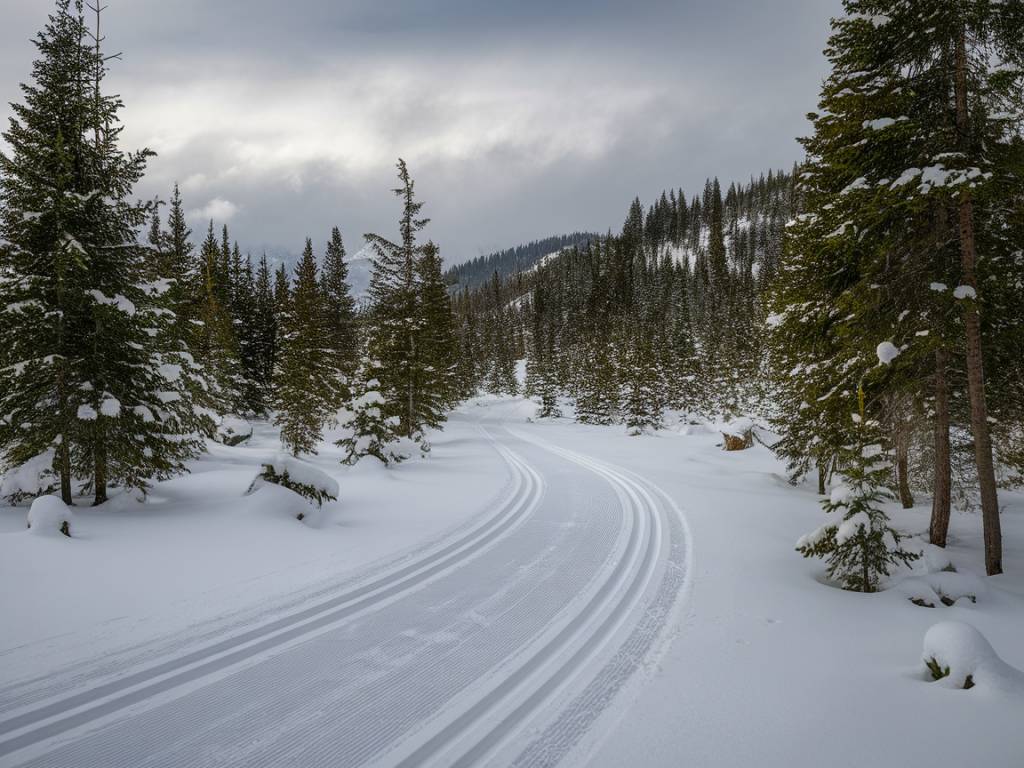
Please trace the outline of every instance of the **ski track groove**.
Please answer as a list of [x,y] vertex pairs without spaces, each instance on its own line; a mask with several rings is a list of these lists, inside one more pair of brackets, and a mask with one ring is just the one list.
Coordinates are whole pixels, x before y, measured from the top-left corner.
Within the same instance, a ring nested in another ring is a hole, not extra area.
[[[588,660],[615,636],[619,626],[643,599],[645,587],[652,576],[661,542],[659,509],[650,496],[639,484],[600,463],[535,438],[523,438],[599,475],[630,498],[636,516],[647,520],[652,530],[643,553],[636,553],[630,565],[640,559],[639,567],[629,569],[633,578],[624,594],[613,600],[614,605],[597,628],[586,635],[584,630],[570,627],[547,648],[535,658],[539,665],[575,643],[577,647],[568,660],[537,682],[535,689],[498,723],[479,736],[468,750],[460,743],[465,733],[491,709],[498,707],[502,698],[511,698],[516,687],[529,682],[529,674],[509,677],[486,699],[465,716],[466,722],[454,724],[400,764],[401,768],[423,765],[456,747],[464,750],[456,760],[443,763],[456,768],[484,764],[490,752],[507,739],[565,684],[584,668]],[[563,757],[633,675],[663,628],[665,613],[652,605],[644,615],[627,641],[570,706],[515,762],[520,765],[553,765]],[[674,603],[678,594],[666,578],[659,593]],[[536,760],[538,754],[547,756],[550,761]],[[592,615],[600,615],[600,609],[594,609]],[[572,634],[585,634],[581,640]]]
[[[618,695],[638,681],[668,640],[669,621],[690,588],[691,542],[684,518],[666,494],[639,476],[540,440],[503,430],[505,434],[602,479],[603,496],[587,484],[584,493],[544,481],[526,460],[483,430],[513,472],[515,486],[504,508],[450,545],[338,597],[327,610],[321,604],[269,625],[251,641],[226,640],[234,650],[190,654],[152,668],[174,665],[166,684],[148,669],[141,688],[125,693],[133,683],[114,686],[114,698],[0,742],[0,765],[21,750],[46,749],[18,765],[112,768],[244,766],[469,765],[554,766],[570,754]],[[0,734],[15,732],[10,722],[75,701],[90,700],[108,683],[0,722]],[[335,603],[350,594],[366,595],[367,605],[331,621],[328,617],[350,610]],[[254,648],[269,657],[241,667]],[[402,586],[425,568],[429,582]],[[536,514],[543,500],[548,513]],[[505,580],[490,584],[497,572]]]
[[[187,654],[78,692],[0,721],[0,737],[37,725],[69,711],[120,694],[137,699],[136,687],[156,680],[153,684],[165,689],[170,685],[164,675],[177,673],[186,677],[184,683],[217,671],[249,654],[262,643],[271,648],[292,638],[287,634],[311,630],[313,625],[328,623],[335,614],[351,614],[373,609],[374,604],[422,586],[420,579],[437,574],[486,550],[531,513],[543,489],[540,478],[488,435],[489,439],[513,471],[516,486],[506,504],[484,522],[471,528],[469,533],[437,551],[387,574],[326,601]],[[38,740],[30,738],[34,730],[0,741],[0,758]],[[69,722],[68,729],[89,721],[87,711],[59,719]],[[38,727],[47,739],[55,733],[51,722]],[[109,704],[105,702],[97,706],[108,708]]]
[[[223,640],[226,634],[237,638],[245,627],[264,628],[276,619],[294,617],[300,608],[315,601],[315,608],[359,589],[367,584],[392,577],[399,571],[405,572],[414,567],[421,567],[459,543],[467,541],[503,515],[523,488],[523,474],[505,460],[511,471],[504,488],[495,495],[497,514],[481,514],[419,546],[368,565],[356,573],[344,574],[340,585],[336,579],[317,582],[296,592],[274,596],[274,607],[259,610],[255,615],[245,615],[245,609],[229,614],[232,624],[217,619],[193,626],[184,631],[118,649],[100,659],[77,663],[69,667],[6,683],[0,694],[0,713],[38,708],[40,701],[58,700],[68,689],[77,692],[96,689],[98,681],[125,677],[125,670],[147,671],[151,666],[151,658],[179,659],[181,646],[197,648],[203,653],[207,641]],[[500,446],[483,426],[479,425],[481,432],[499,455],[505,457]],[[15,647],[0,651],[0,658],[20,649]],[[4,733],[0,718],[0,737]]]

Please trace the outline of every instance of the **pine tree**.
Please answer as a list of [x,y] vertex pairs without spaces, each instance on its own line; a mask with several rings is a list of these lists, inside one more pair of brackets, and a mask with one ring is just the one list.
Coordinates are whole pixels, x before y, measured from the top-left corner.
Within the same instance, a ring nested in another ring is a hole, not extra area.
[[278,360],[274,378],[275,424],[280,427],[282,444],[295,456],[305,453],[315,453],[322,436],[323,427],[337,411],[339,376],[336,359],[329,347],[327,315],[323,294],[320,289],[317,266],[311,240],[307,239],[305,248],[295,271],[295,284],[280,324]]
[[826,512],[842,514],[841,522],[827,524],[797,542],[797,550],[805,557],[827,558],[829,576],[841,583],[844,589],[862,592],[877,592],[882,577],[888,576],[894,566],[910,564],[920,556],[902,548],[900,534],[890,526],[882,505],[892,497],[885,485],[885,476],[891,468],[881,444],[870,440],[878,437],[878,424],[866,421],[862,391],[860,413],[855,415],[855,442],[844,450],[841,460],[843,480],[822,503]]
[[16,465],[51,450],[65,503],[71,503],[73,475],[88,478],[97,503],[105,502],[108,484],[145,489],[150,478],[172,475],[197,450],[190,405],[174,386],[174,366],[161,342],[167,337],[154,327],[167,312],[159,300],[167,285],[154,274],[148,249],[137,242],[137,233],[151,217],[152,206],[128,201],[133,186],[142,178],[150,151],[125,154],[118,148],[120,99],[102,94],[107,62],[84,22],[82,2],[60,1],[35,43],[40,55],[33,68],[33,84],[24,86],[25,104],[14,104],[14,116],[4,136],[11,150],[0,157],[0,238],[7,242],[0,268],[0,296],[5,307],[0,336],[9,365],[0,374],[0,403],[5,416],[0,427],[0,442],[6,463]]
[[372,456],[386,466],[403,461],[407,456],[401,451],[399,417],[387,415],[392,409],[388,408],[376,376],[381,367],[374,361],[364,357],[352,381],[351,389],[352,399],[341,425],[348,434],[336,443],[346,452],[341,462],[351,466],[365,456]]
[[252,336],[252,374],[255,385],[253,393],[253,410],[260,415],[266,414],[270,407],[273,377],[277,355],[278,318],[275,309],[274,293],[271,274],[266,255],[264,254],[257,269],[254,287],[254,307],[251,332]]
[[[1008,72],[998,63],[1019,61],[1024,44],[1019,4],[920,2],[850,2],[843,4],[848,14],[835,22],[828,50],[834,69],[822,93],[822,115],[815,117],[815,135],[805,142],[812,160],[804,174],[808,215],[795,226],[791,238],[807,255],[806,284],[794,290],[789,305],[801,311],[781,315],[824,330],[817,340],[828,340],[828,363],[818,355],[813,370],[823,389],[805,410],[823,412],[816,402],[841,396],[849,371],[861,368],[872,358],[875,344],[884,341],[900,352],[888,378],[889,398],[876,398],[877,403],[910,401],[910,411],[934,403],[936,472],[933,535],[943,544],[948,517],[950,417],[947,378],[955,345],[948,317],[953,306],[959,309],[966,343],[970,416],[983,510],[988,572],[1001,571],[1000,531],[987,410],[976,260],[976,222],[988,219],[989,225],[980,231],[992,256],[994,285],[1006,284],[1008,243],[987,233],[1006,231],[990,195],[1005,199],[1021,142],[1005,132],[1005,107],[1019,99],[1020,73]],[[952,241],[959,247],[959,269],[953,269],[946,244]],[[950,280],[961,286],[947,293]]]
[[243,410],[242,386],[243,380],[240,367],[238,342],[229,308],[225,302],[228,297],[226,277],[222,270],[223,262],[223,252],[215,237],[212,221],[200,252],[199,295],[197,318],[193,322],[195,329],[193,348],[196,358],[204,368],[209,379],[211,398],[217,410],[222,413],[231,413]]
[[[348,267],[345,261],[346,254],[340,230],[334,227],[327,245],[321,279],[321,286],[324,297],[330,348],[336,358],[335,366],[345,378],[354,375],[358,360],[358,342],[356,328],[356,307],[348,281]],[[338,388],[343,400],[339,404],[349,400],[343,386]]]
[[581,383],[577,396],[576,408],[577,420],[582,423],[600,425],[609,425],[615,423],[619,408],[619,386],[618,373],[609,353],[609,345],[605,341],[598,339],[595,344],[589,345],[583,359],[584,374],[581,378]]
[[437,246],[429,241],[424,247],[416,265],[416,272],[422,330],[419,335],[419,356],[424,362],[422,369],[424,379],[420,386],[421,417],[427,426],[440,428],[446,417],[446,411],[456,405],[460,399],[456,379],[455,367],[458,348],[450,297],[443,278],[441,258]]
[[652,343],[645,329],[638,329],[624,333],[626,347],[620,372],[623,392],[622,407],[625,423],[631,435],[637,436],[658,429],[663,425],[664,411],[664,388]]
[[415,199],[414,185],[404,161],[400,159],[397,166],[400,186],[392,191],[403,201],[403,211],[399,224],[400,242],[396,243],[372,233],[364,236],[376,254],[369,290],[370,301],[368,354],[381,365],[379,378],[388,407],[395,409],[387,415],[399,417],[403,434],[419,442],[424,451],[429,449],[424,432],[426,426],[439,426],[443,419],[443,410],[450,398],[451,390],[448,377],[451,336],[448,329],[428,326],[442,321],[443,310],[436,295],[426,296],[425,287],[433,291],[440,277],[434,263],[437,251],[429,244],[421,247],[415,238],[430,220],[419,217],[423,204]]

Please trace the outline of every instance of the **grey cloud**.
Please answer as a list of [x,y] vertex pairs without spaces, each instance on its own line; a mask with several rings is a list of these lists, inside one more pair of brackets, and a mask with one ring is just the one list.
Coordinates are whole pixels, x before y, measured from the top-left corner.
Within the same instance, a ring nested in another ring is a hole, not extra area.
[[[307,233],[320,243],[337,223],[353,247],[364,230],[392,231],[398,210],[391,193],[395,157],[407,157],[433,220],[429,233],[452,261],[563,230],[615,228],[634,194],[648,200],[668,186],[698,192],[706,175],[740,179],[800,158],[794,137],[806,131],[803,114],[814,105],[825,63],[820,51],[839,0],[605,1],[358,0],[297,0],[290,4],[260,0],[113,0],[105,22],[109,47],[126,53],[124,63],[115,63],[109,85],[127,101],[125,143],[151,145],[160,152],[139,195],[167,195],[174,180],[182,182],[187,208],[208,213],[235,211],[230,224],[245,248],[298,251]],[[16,100],[33,53],[27,41],[44,21],[47,0],[8,0],[0,41],[0,64],[9,77],[0,84],[0,102]]]

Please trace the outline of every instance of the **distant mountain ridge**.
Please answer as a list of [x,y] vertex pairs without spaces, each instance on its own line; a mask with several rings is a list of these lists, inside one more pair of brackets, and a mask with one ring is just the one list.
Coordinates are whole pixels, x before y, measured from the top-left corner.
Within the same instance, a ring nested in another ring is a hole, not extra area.
[[[482,285],[497,271],[503,279],[520,272],[528,271],[544,260],[574,246],[583,246],[597,238],[596,233],[577,233],[549,237],[479,257],[449,268],[445,274],[446,281],[454,292],[466,288],[472,290]],[[354,298],[361,302],[366,299],[373,267],[373,249],[365,242],[359,250],[346,257],[348,268],[348,281]],[[285,263],[291,269],[297,260],[298,255],[282,248],[266,248],[265,252],[272,265]]]
[[478,257],[448,269],[445,274],[445,278],[454,292],[467,289],[473,290],[484,284],[496,271],[502,280],[519,272],[527,272],[545,259],[555,255],[568,248],[584,246],[600,236],[593,233],[576,232],[571,234],[556,235],[511,248]]

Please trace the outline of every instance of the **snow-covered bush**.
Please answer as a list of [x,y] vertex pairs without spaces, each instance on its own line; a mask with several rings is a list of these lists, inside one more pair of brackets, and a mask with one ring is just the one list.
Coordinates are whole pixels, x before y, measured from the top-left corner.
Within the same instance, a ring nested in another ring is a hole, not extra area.
[[973,625],[957,621],[946,621],[932,626],[925,635],[923,646],[922,660],[931,679],[940,681],[947,687],[963,689],[978,687],[1018,693],[1024,693],[1024,673],[1004,662],[996,653],[985,637]]
[[72,516],[71,511],[58,496],[46,495],[35,499],[30,508],[27,519],[27,525],[30,532],[37,535],[52,535],[61,534],[70,537]]
[[[828,524],[800,538],[795,548],[805,557],[818,557],[826,559],[829,576],[841,583],[844,589],[863,592],[877,592],[881,578],[889,575],[892,567],[900,564],[907,565],[921,556],[900,546],[901,536],[889,524],[889,519],[881,506],[892,494],[879,483],[877,465],[869,467],[859,462],[849,470],[842,484],[832,490],[830,497],[822,502],[825,512],[842,514],[842,521]],[[860,458],[865,461],[875,458],[881,450],[876,446],[869,446],[863,450]]]
[[988,587],[985,581],[972,573],[960,573],[950,569],[939,570],[910,577],[900,581],[894,587],[916,605],[929,608],[977,603],[980,598],[984,598],[988,592]]
[[217,428],[215,440],[223,444],[229,446],[236,446],[250,439],[253,433],[253,426],[247,421],[237,416],[227,415],[222,418],[220,423]]
[[55,492],[59,486],[59,479],[53,469],[53,451],[47,451],[12,469],[0,478],[0,496],[13,504],[18,504],[24,501]]
[[[290,490],[320,507],[324,502],[337,500],[339,489],[338,482],[318,468],[286,454],[279,454],[270,461],[263,464],[262,470],[257,476],[250,487],[250,493],[264,483],[269,483],[281,486]],[[296,516],[301,520],[304,516],[300,513]]]

